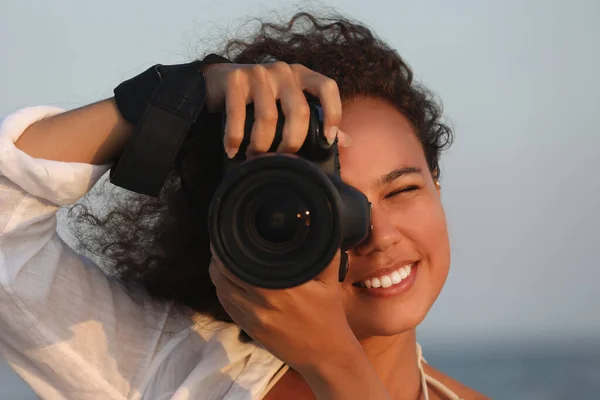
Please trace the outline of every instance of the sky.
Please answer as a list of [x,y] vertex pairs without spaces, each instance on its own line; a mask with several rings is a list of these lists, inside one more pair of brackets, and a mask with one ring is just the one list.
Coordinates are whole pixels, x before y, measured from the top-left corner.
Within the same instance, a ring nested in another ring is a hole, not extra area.
[[[600,4],[597,0],[559,1],[490,1],[474,0],[372,1],[338,0],[325,3],[304,2],[305,7],[322,8],[325,4],[368,24],[413,66],[417,78],[440,96],[457,136],[453,147],[442,159],[442,191],[450,229],[453,259],[447,284],[419,332],[426,340],[495,342],[511,340],[578,342],[580,338],[600,337],[599,291],[600,265],[596,251],[600,248],[600,180],[595,172],[600,146],[600,77]],[[286,16],[296,8],[290,2],[239,0],[200,1],[115,1],[87,2],[72,0],[32,1],[3,0],[0,5],[0,116],[24,106],[42,104],[73,108],[110,96],[115,85],[154,64],[186,62],[220,43],[213,39],[238,26],[245,16],[271,16],[274,9]]]

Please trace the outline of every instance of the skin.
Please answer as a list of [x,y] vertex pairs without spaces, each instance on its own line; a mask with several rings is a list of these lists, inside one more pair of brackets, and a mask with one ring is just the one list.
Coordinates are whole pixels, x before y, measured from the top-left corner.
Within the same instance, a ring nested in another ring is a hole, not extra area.
[[[428,169],[422,147],[407,119],[392,106],[380,100],[359,98],[344,107],[341,129],[352,138],[352,145],[340,152],[343,180],[365,193],[372,205],[372,219],[373,229],[369,241],[350,252],[350,268],[347,280],[342,283],[343,300],[349,325],[359,340],[368,358],[389,391],[398,394],[397,398],[413,398],[419,387],[416,353],[415,328],[424,318],[441,291],[448,273],[450,262],[450,251],[445,217],[440,198],[440,193]],[[419,265],[414,286],[408,291],[394,297],[383,299],[366,296],[351,284],[372,275],[376,270],[401,260],[419,260]],[[419,169],[422,173],[408,173],[386,183],[381,182],[387,173],[406,167]],[[410,385],[397,377],[410,377]]]
[[[370,99],[360,99],[352,102],[345,107],[341,128],[352,138],[352,145],[341,150],[342,179],[365,193],[372,205],[372,219],[373,229],[369,241],[350,252],[350,268],[347,280],[342,284],[346,315],[350,325],[364,347],[385,348],[399,340],[398,334],[403,333],[402,343],[412,342],[414,335],[413,329],[422,321],[439,294],[446,280],[450,263],[450,249],[445,217],[439,190],[428,169],[422,147],[407,119],[392,106],[380,100]],[[352,284],[377,270],[401,260],[417,260],[419,264],[416,283],[409,291],[389,299],[383,299],[364,296]],[[385,183],[381,182],[385,176],[395,170],[408,167],[418,169],[421,173],[407,173]]]
[[[352,140],[351,145],[340,152],[343,179],[366,194],[372,204],[372,221],[374,226],[370,241],[350,252],[350,268],[347,280],[340,284],[348,322],[372,365],[393,399],[415,399],[420,397],[420,377],[417,365],[415,328],[423,320],[444,285],[450,266],[450,250],[445,217],[440,198],[440,189],[429,172],[422,148],[408,120],[390,104],[377,99],[363,98],[344,104],[342,121],[340,127]],[[414,259],[420,262],[417,282],[409,291],[391,299],[365,297],[351,284],[393,260]],[[300,374],[290,370],[265,399],[308,399],[314,396]],[[475,399],[484,397],[426,364],[426,373],[441,381],[464,398]],[[381,178],[390,172],[405,167],[418,167],[423,173],[405,175],[385,184],[381,184]],[[445,398],[431,388],[429,394],[431,399]],[[416,190],[397,192],[415,185]]]
[[[397,110],[380,100],[356,99],[343,105],[335,81],[298,65],[279,63],[260,65],[217,64],[206,69],[208,111],[226,111],[228,115],[224,145],[230,157],[236,153],[243,134],[246,103],[255,102],[255,120],[248,157],[254,157],[267,151],[273,138],[277,115],[275,101],[280,99],[287,119],[279,152],[295,153],[304,141],[308,124],[308,109],[302,90],[307,91],[319,97],[323,106],[325,134],[331,139],[337,137],[343,147],[341,157],[343,178],[366,194],[373,204],[373,231],[370,241],[350,253],[350,271],[346,281],[340,285],[337,278],[340,255],[315,279],[297,287],[283,290],[267,290],[251,286],[229,274],[218,259],[213,259],[209,271],[221,304],[237,324],[278,358],[292,368],[267,396],[268,400],[311,398],[332,400],[343,399],[415,399],[420,397],[419,374],[417,369],[415,328],[423,319],[439,294],[447,275],[450,260],[446,227],[439,191],[428,171],[422,149],[409,123]],[[36,122],[23,133],[15,145],[33,157],[59,161],[105,164],[121,153],[133,129],[120,115],[113,99],[103,101]],[[409,291],[390,299],[367,298],[357,292],[351,283],[392,262],[415,257],[420,263],[416,283]],[[423,173],[405,175],[384,185],[377,183],[383,175],[402,167],[419,167]],[[465,398],[482,398],[427,366],[428,372],[446,383]],[[390,195],[395,191],[415,184],[419,189]]]
[[[302,89],[319,96],[324,109],[326,134],[337,135],[344,148],[340,152],[343,179],[365,193],[373,205],[373,232],[368,242],[350,252],[350,274],[344,283],[337,282],[337,259],[316,279],[292,289],[269,290],[253,287],[231,275],[217,258],[209,269],[221,303],[230,315],[244,330],[292,368],[267,398],[310,398],[312,393],[318,398],[414,399],[420,397],[420,376],[417,365],[415,328],[424,318],[439,294],[447,277],[450,261],[449,241],[439,189],[428,169],[423,149],[407,119],[391,105],[376,99],[355,99],[343,106],[335,82],[297,65],[274,64],[243,69],[233,65],[212,67],[206,74],[229,76],[215,81],[215,92],[219,81],[229,83],[225,101],[228,117],[224,146],[231,157],[235,155],[240,143],[245,104],[252,100],[256,106],[251,149],[247,154],[250,159],[268,150],[273,138],[276,118],[275,99],[281,100],[286,118],[283,143],[277,151],[294,153],[304,141],[308,120],[307,108]],[[364,279],[377,270],[393,265],[401,260],[419,261],[417,280],[410,290],[394,298],[382,299],[364,296],[351,283]],[[401,168],[411,168],[420,172],[401,175],[382,184],[383,177]],[[366,359],[368,367],[353,379],[348,366],[363,365]]]

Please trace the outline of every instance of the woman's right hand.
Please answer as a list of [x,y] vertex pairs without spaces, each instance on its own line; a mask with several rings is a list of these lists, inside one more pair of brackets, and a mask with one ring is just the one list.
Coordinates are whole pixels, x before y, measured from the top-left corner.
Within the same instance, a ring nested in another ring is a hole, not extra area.
[[331,144],[337,136],[341,146],[347,145],[350,141],[338,128],[341,121],[342,107],[338,86],[334,80],[311,70],[299,64],[290,65],[283,62],[276,62],[267,64],[212,64],[205,69],[207,97],[206,104],[209,112],[218,112],[225,111],[227,117],[225,129],[224,146],[227,154],[231,159],[236,155],[243,139],[247,104],[254,103],[255,120],[246,154],[252,156],[267,152],[273,143],[278,116],[276,101],[280,100],[285,119],[281,142],[277,149],[277,152],[296,153],[303,144],[308,131],[310,111],[303,90],[319,98],[324,114],[324,134]]

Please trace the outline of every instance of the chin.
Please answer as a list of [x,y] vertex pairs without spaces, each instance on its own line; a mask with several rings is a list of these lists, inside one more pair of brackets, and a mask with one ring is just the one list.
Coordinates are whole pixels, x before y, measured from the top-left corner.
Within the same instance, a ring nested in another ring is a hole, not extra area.
[[423,321],[436,300],[443,286],[443,282],[432,282],[427,279],[417,279],[415,286],[405,293],[396,297],[384,298],[374,298],[352,293],[346,299],[347,318],[351,328],[358,339],[376,336],[392,336],[413,330]]
[[414,305],[405,304],[381,306],[374,309],[370,307],[348,317],[349,324],[355,335],[359,340],[365,338],[376,336],[392,336],[413,330],[423,321],[429,311],[430,305],[421,303]]

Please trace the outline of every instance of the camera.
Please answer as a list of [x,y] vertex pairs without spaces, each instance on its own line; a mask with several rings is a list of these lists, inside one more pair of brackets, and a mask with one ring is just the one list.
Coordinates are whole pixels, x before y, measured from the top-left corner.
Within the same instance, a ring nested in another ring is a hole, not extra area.
[[338,250],[342,249],[342,261],[340,267],[340,281],[344,278],[347,266],[347,257],[345,251],[362,243],[368,238],[371,228],[370,204],[364,194],[341,180],[337,140],[332,146],[327,143],[323,130],[323,113],[319,102],[309,101],[310,119],[307,137],[299,151],[294,154],[274,153],[282,138],[282,131],[285,120],[280,103],[277,104],[279,113],[275,137],[269,152],[248,160],[245,155],[254,121],[253,104],[247,105],[244,138],[236,156],[230,160],[223,151],[223,177],[211,201],[208,217],[208,230],[214,251],[227,269],[242,280],[259,287],[275,289],[287,288],[299,285],[315,277],[331,262]]

